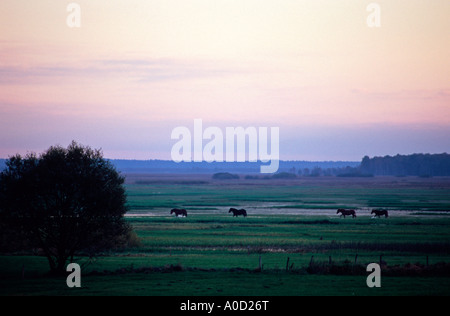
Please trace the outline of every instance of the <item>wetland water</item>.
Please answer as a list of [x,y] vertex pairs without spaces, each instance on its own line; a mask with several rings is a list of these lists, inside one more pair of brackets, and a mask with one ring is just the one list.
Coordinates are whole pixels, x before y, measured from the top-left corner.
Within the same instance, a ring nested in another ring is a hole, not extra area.
[[[292,216],[322,216],[332,218],[339,218],[340,214],[336,214],[337,209],[302,209],[286,208],[284,203],[281,208],[274,205],[271,207],[266,205],[262,206],[253,206],[245,208],[249,217],[250,216],[281,215]],[[389,217],[396,217],[402,216],[413,217],[431,217],[446,217],[450,216],[450,212],[444,211],[437,211],[429,212],[417,210],[389,210]],[[125,217],[172,217],[175,215],[170,215],[170,209],[155,209],[153,210],[147,210],[131,211],[126,214]],[[202,210],[200,206],[198,211],[192,207],[188,210],[188,214],[193,216],[198,215],[227,215],[232,216],[232,214],[228,214],[229,207],[219,207],[215,210]],[[356,209],[357,217],[374,217],[370,214],[372,210],[371,208]]]
[[129,209],[128,217],[139,217],[170,216],[171,208],[182,208],[187,210],[189,215],[214,215],[227,216],[229,208],[246,209],[249,216],[281,215],[294,216],[324,216],[333,218],[340,217],[336,213],[337,209],[355,209],[358,217],[371,217],[371,209],[387,209],[391,217],[404,216],[425,216],[430,217],[450,215],[450,178],[441,178],[421,179],[412,177],[408,178],[380,177],[365,179],[345,179],[332,177],[310,178],[299,178],[291,180],[246,180],[242,175],[240,179],[227,181],[213,181],[209,175],[127,175],[127,189]]

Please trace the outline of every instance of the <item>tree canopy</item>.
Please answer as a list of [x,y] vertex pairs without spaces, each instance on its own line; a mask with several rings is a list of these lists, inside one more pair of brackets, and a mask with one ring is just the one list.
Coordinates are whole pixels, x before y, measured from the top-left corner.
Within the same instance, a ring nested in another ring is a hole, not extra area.
[[51,272],[57,274],[64,273],[66,264],[75,255],[82,252],[91,255],[114,246],[130,232],[130,228],[125,221],[123,216],[127,212],[124,179],[108,161],[103,158],[100,151],[79,145],[74,142],[66,149],[59,146],[52,147],[39,156],[29,153],[25,158],[18,155],[11,158],[6,162],[6,168],[0,175],[0,211],[1,225],[16,236],[26,239],[28,243],[42,250],[49,262]]

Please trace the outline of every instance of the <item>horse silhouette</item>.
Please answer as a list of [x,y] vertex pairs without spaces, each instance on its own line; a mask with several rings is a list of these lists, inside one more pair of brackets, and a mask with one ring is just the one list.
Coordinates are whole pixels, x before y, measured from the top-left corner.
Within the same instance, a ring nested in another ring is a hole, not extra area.
[[244,215],[242,216],[247,217],[247,213],[245,209],[241,209],[239,210],[234,208],[230,208],[229,213],[233,213],[233,217],[238,217],[240,215]]
[[185,217],[187,217],[187,211],[184,209],[172,209],[170,213],[172,215],[174,212],[177,217],[181,215]]
[[345,219],[345,216],[350,216],[350,215],[354,218],[356,217],[356,213],[355,210],[338,209],[336,214],[342,213],[341,214],[341,218],[343,215]]
[[378,217],[385,216],[385,218],[388,218],[389,214],[388,216],[388,211],[386,210],[374,210],[376,209],[372,210],[371,214],[375,214],[374,217]]

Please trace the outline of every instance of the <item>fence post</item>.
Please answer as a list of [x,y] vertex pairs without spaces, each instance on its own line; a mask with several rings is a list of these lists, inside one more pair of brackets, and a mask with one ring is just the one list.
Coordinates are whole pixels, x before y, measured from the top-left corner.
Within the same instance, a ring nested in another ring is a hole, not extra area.
[[290,257],[287,258],[286,268],[286,272],[290,271],[289,270],[289,265]]

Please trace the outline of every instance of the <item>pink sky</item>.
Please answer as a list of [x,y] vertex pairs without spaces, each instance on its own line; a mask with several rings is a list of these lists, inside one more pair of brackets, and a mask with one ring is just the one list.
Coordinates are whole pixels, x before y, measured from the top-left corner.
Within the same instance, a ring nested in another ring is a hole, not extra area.
[[180,0],[77,1],[81,8],[81,29],[71,29],[66,24],[68,1],[44,0],[40,1],[4,0],[0,3],[0,157],[31,151],[41,151],[55,144],[68,145],[72,139],[102,150],[111,158],[153,159],[157,158],[170,159],[171,129],[181,125],[192,127],[194,119],[201,118],[206,126],[276,126],[280,128],[281,159],[316,160],[359,160],[365,155],[379,155],[420,152],[449,152],[450,145],[450,2],[446,0],[377,1],[381,8],[381,28],[368,28],[366,20],[370,13],[365,10],[370,1]]

